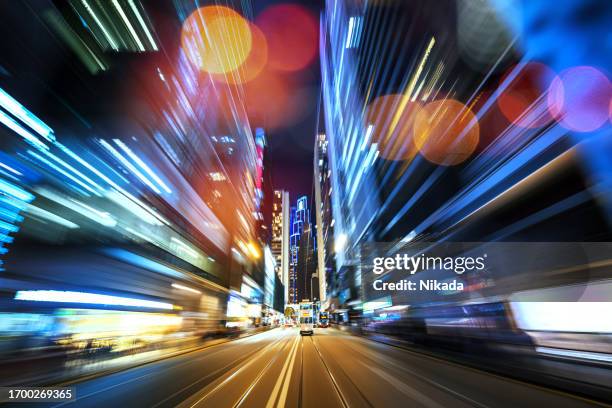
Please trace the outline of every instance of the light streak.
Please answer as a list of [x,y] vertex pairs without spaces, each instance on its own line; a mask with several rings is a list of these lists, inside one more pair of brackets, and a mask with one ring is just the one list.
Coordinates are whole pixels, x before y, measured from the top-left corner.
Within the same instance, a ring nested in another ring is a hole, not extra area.
[[144,52],[145,50],[144,46],[126,15],[123,9],[120,5],[117,0],[112,0],[112,3],[119,13],[121,18],[127,27],[129,32],[136,42],[139,50],[140,51]]
[[366,130],[366,133],[360,150],[363,151],[369,142],[372,135],[373,134],[374,126],[373,124],[369,124]]
[[35,197],[30,193],[4,180],[0,179],[0,191],[1,191],[11,196],[23,201],[28,202],[32,201]]
[[612,356],[608,354],[604,353],[591,352],[572,350],[554,348],[546,347],[536,347],[536,352],[540,353],[565,357],[577,358],[612,363]]
[[612,302],[557,302],[513,301],[510,305],[518,328],[527,331],[545,331],[573,333],[612,333],[612,320],[602,317],[612,315]]
[[70,229],[75,229],[79,228],[79,225],[74,223],[44,209],[37,207],[33,205],[29,205],[26,209],[27,212],[32,215],[50,221],[54,222]]
[[41,150],[46,150],[50,148],[38,139],[37,137],[23,127],[17,122],[5,113],[0,110],[0,123],[2,123],[10,129],[25,139],[29,143],[35,147]]
[[20,172],[5,164],[1,162],[0,163],[0,167],[1,167],[19,176],[20,176],[24,175]]
[[60,204],[102,225],[109,227],[116,227],[117,222],[109,213],[100,211],[74,199],[63,197],[50,190],[44,188],[40,188],[35,191],[47,198]]
[[176,283],[172,283],[171,285],[172,287],[177,289],[186,291],[191,292],[197,294],[201,294],[202,292],[198,290],[185,286]]
[[109,178],[102,173],[67,147],[56,141],[54,144],[70,157],[75,160],[79,163],[113,187],[119,190],[122,189]]
[[99,141],[101,145],[109,151],[116,158],[130,171],[135,175],[145,184],[155,192],[161,195],[161,191],[146,177],[133,165],[124,157],[114,147],[104,140],[100,139]]
[[175,242],[181,248],[186,252],[195,258],[199,258],[200,254],[192,248],[190,246],[179,239],[175,237],[171,237],[171,241]]
[[118,51],[119,49],[116,43],[110,34],[106,29],[92,9],[86,0],[81,0],[81,2],[85,8],[92,17],[103,33],[110,45],[113,50]]
[[163,302],[100,294],[74,291],[42,290],[24,290],[17,291],[14,298],[15,300],[66,303],[95,304],[113,306],[121,306],[171,310],[175,307],[172,304]]
[[395,130],[399,121],[402,116],[406,106],[411,97],[414,88],[422,72],[426,62],[430,54],[432,49],[436,42],[435,37],[432,37],[424,54],[415,73],[410,82],[406,90],[403,94],[399,105],[397,110],[394,115],[386,137],[389,139]]
[[[98,189],[98,190],[103,191],[104,189],[90,178],[66,162],[55,155],[48,151],[43,151],[44,154],[52,159],[74,174],[78,176],[86,182]],[[101,196],[98,192],[94,193],[98,196]]]
[[51,142],[55,140],[55,136],[53,134],[53,130],[41,120],[33,114],[21,104],[2,89],[0,87],[0,105],[9,112],[23,122],[40,135],[47,140]]
[[141,213],[135,206],[139,207],[147,213],[154,217],[162,223],[169,225],[168,221],[151,209],[144,203],[122,188],[108,177],[102,173],[67,147],[56,141],[56,145],[69,156],[77,161],[82,165],[95,174],[114,188],[120,193],[124,195],[126,199],[135,205],[125,203],[127,201],[113,195],[112,200],[120,204],[131,211],[138,212],[139,216],[144,217],[148,217]]
[[74,176],[53,163],[35,152],[28,149],[27,153],[56,171],[65,176],[79,185],[88,191],[98,196],[101,196],[99,192],[94,189]]
[[347,35],[346,39],[345,48],[351,48],[352,42],[353,33],[355,22],[355,17],[350,17],[349,19],[349,23]]
[[144,32],[154,51],[158,51],[158,47],[153,38],[152,35],[138,9],[135,4],[133,0],[129,0],[128,2],[130,7],[135,15]]
[[130,199],[117,191],[111,190],[106,195],[106,197],[116,204],[121,206],[133,214],[140,219],[150,224],[159,226],[164,224],[157,219],[157,218],[144,208],[139,205],[135,202]]
[[114,142],[133,160],[160,186],[169,194],[173,193],[170,189],[152,169],[141,159],[126,145],[122,141],[118,139],[113,139]]

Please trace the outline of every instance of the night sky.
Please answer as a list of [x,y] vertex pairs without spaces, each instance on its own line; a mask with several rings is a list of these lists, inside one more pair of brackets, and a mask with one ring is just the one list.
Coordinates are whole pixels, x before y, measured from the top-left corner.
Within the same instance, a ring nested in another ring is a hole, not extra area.
[[[314,138],[317,132],[318,104],[321,80],[318,53],[309,67],[292,75],[296,83],[296,91],[301,99],[305,117],[297,123],[285,128],[268,130],[269,156],[271,167],[272,182],[275,189],[284,189],[289,191],[291,203],[295,202],[298,196],[305,195],[311,196],[312,187]],[[318,21],[323,2],[319,0],[303,0],[294,2],[310,9]],[[287,3],[287,1],[257,1],[255,5],[255,14],[269,4]]]

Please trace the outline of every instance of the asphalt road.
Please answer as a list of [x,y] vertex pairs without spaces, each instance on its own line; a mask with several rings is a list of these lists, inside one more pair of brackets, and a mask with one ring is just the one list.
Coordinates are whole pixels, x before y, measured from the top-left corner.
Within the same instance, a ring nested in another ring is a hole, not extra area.
[[301,337],[296,328],[274,330],[242,339],[210,347],[117,373],[76,383],[77,401],[53,406],[104,407],[239,407],[290,407],[315,408],[338,407],[552,407],[572,407],[595,406],[589,401],[558,392],[507,379],[359,337],[349,335],[334,329],[316,329],[314,336]]

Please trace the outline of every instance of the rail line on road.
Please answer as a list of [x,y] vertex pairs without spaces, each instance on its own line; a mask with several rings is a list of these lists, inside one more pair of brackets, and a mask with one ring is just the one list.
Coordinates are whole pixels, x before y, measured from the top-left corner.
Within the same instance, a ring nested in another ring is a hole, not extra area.
[[[361,399],[361,401],[369,407],[375,407],[366,397],[361,390],[353,381],[343,368],[341,364],[337,363],[338,365],[338,370],[343,374],[346,379],[357,393]],[[315,347],[315,349],[324,363],[324,367],[328,370],[334,384],[338,389],[340,388],[334,378],[331,374],[331,370],[325,362],[324,358],[322,354],[321,349],[316,343],[313,338],[313,344]],[[345,398],[345,402],[349,405],[351,405],[347,402]],[[329,359],[333,360],[330,355]]]
[[[181,406],[188,406],[191,408],[196,407],[219,391],[226,385],[230,383],[232,379],[259,360],[257,357],[252,359],[243,365],[238,365],[238,368],[232,372],[228,376],[221,380],[202,396],[192,403],[190,400],[185,401],[179,405]],[[249,353],[248,357],[252,356],[264,350],[273,348],[285,339],[281,338],[274,341],[259,348],[253,352]],[[235,361],[225,366],[225,367],[236,366]],[[241,357],[240,361],[245,361],[247,360]]]
[[269,370],[272,365],[278,358],[281,354],[281,352],[275,354],[274,358],[269,361],[266,365],[259,373],[247,389],[233,406],[233,408],[238,408],[243,404],[247,397],[254,388],[259,382],[265,373]]
[[317,345],[312,336],[311,335],[310,340],[320,359],[326,371],[330,378],[336,392],[339,398],[342,403],[344,408],[348,408],[349,406],[346,398],[340,389],[337,381],[324,359]]

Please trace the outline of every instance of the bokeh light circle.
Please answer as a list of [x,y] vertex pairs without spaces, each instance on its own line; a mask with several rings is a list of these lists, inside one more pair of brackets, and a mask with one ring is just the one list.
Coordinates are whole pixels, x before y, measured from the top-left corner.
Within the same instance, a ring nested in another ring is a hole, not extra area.
[[232,84],[246,83],[256,78],[262,71],[266,65],[268,58],[268,48],[267,41],[262,31],[254,24],[250,22],[250,26],[252,38],[252,44],[250,52],[246,59],[236,70],[223,74],[214,74],[213,78],[217,81]]
[[429,161],[436,164],[449,166],[460,164],[471,156],[479,143],[479,125],[475,115],[467,106],[454,99],[443,99],[429,103],[419,110],[415,118],[414,129],[414,141],[421,154]]
[[555,74],[553,70],[543,64],[535,62],[531,62],[522,67],[518,73],[514,72],[520,67],[514,66],[504,74],[500,81],[500,86],[507,80],[509,76],[516,74],[507,87],[503,91],[498,98],[497,102],[500,109],[503,114],[511,123],[524,128],[535,128],[543,126],[549,123],[553,120],[547,105],[546,92],[555,78]]
[[552,82],[548,97],[548,106],[552,115],[561,125],[570,130],[580,132],[591,132],[601,127],[607,120],[609,116],[609,104],[612,97],[612,85],[606,75],[595,68],[588,66],[580,66],[565,70]]
[[402,107],[402,94],[391,94],[381,96],[375,99],[368,105],[366,113],[366,129],[371,126],[371,139],[370,143],[377,143],[380,156],[388,160],[410,160],[416,155],[417,151],[413,139],[413,126],[416,115],[421,105],[416,102],[407,101]]
[[252,44],[252,37],[249,22],[239,14],[230,8],[221,6],[205,6],[197,9],[184,20],[181,35],[181,46],[190,61],[201,70],[214,74],[226,73],[237,69],[248,58]]
[[269,66],[273,69],[283,71],[295,71],[303,69],[313,61],[316,55],[318,46],[318,22],[309,11],[301,6],[293,4],[281,4],[267,8],[257,17],[256,22],[266,37],[268,44],[268,58]]

